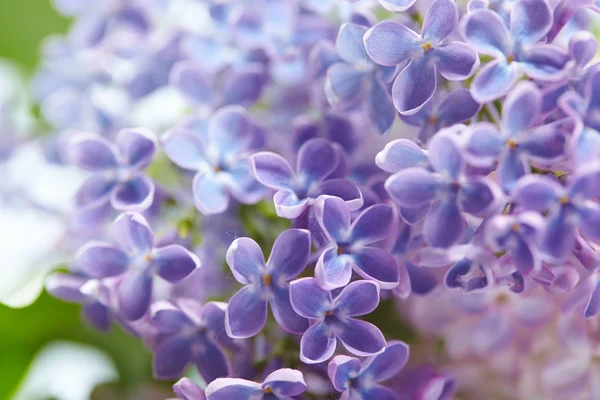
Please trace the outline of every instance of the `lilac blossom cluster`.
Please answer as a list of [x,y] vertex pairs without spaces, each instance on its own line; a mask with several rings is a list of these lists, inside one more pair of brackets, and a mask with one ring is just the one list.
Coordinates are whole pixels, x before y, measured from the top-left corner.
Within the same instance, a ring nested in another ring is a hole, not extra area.
[[187,400],[276,399],[386,399],[597,398],[600,292],[600,64],[594,61],[599,44],[589,30],[600,3],[593,0],[241,0],[54,0],[59,11],[75,19],[68,36],[48,39],[33,87],[42,114],[55,134],[50,139],[56,162],[74,165],[89,173],[76,195],[65,242],[74,255],[66,271],[51,274],[45,288],[59,299],[81,303],[84,319],[101,331],[116,323],[143,341],[152,353],[155,379],[176,380],[175,395]]

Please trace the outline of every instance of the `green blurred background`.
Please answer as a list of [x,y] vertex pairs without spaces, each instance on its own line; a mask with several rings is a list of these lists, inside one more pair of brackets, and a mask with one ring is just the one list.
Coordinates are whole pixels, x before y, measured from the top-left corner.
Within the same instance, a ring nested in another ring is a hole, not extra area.
[[[23,309],[13,309],[0,305],[0,399],[11,399],[21,383],[37,353],[49,342],[57,340],[66,340],[91,345],[100,349],[112,358],[117,368],[120,378],[119,382],[99,389],[91,396],[95,399],[115,399],[150,398],[145,396],[137,397],[133,395],[133,389],[151,383],[151,368],[150,357],[140,340],[133,338],[114,326],[109,334],[99,333],[84,325],[80,317],[79,306],[61,302],[44,293],[34,304]],[[57,14],[53,9],[49,0],[0,0],[0,58],[13,60],[29,77],[39,60],[40,43],[47,35],[67,32],[70,21]],[[167,394],[169,385],[159,385],[159,390],[164,389]]]

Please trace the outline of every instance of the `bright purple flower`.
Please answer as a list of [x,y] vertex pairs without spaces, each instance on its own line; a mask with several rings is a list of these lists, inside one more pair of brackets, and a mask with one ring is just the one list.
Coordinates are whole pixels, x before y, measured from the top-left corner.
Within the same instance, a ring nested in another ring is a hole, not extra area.
[[329,103],[335,105],[352,106],[358,99],[363,99],[369,120],[380,134],[387,134],[395,119],[395,110],[386,85],[392,78],[395,71],[394,67],[380,67],[369,60],[363,42],[363,37],[367,31],[367,27],[351,23],[346,23],[341,26],[336,42],[336,48],[341,60],[331,65],[328,70],[325,89]]
[[[422,167],[410,167],[401,170],[389,178],[385,184],[386,189],[390,195],[399,205],[408,209],[425,211],[418,214],[425,216],[424,229],[424,235],[427,241],[434,247],[449,247],[460,240],[465,230],[465,222],[462,212],[474,215],[484,215],[494,207],[498,197],[496,187],[484,178],[474,175],[467,175],[465,171],[466,166],[460,154],[456,138],[452,131],[448,129],[440,132],[432,139],[428,153],[428,159],[433,171],[428,170]],[[415,221],[406,220],[410,223]]]
[[335,352],[338,339],[348,351],[358,356],[367,356],[379,354],[384,351],[386,344],[384,336],[376,326],[368,322],[359,320],[352,317],[368,314],[373,311],[379,303],[379,286],[371,281],[355,281],[346,286],[334,300],[330,292],[320,287],[316,278],[303,278],[293,281],[290,285],[290,293],[292,308],[300,315],[311,320],[311,325],[302,336],[300,347],[300,360],[309,364],[320,363],[329,359]]
[[483,167],[491,167],[498,162],[498,173],[500,182],[505,191],[510,192],[519,178],[531,172],[530,162],[546,167],[550,166],[565,156],[566,144],[566,136],[572,124],[570,119],[565,119],[544,125],[536,126],[539,118],[542,98],[541,93],[533,83],[523,81],[508,96],[504,103],[502,117],[502,125],[499,129],[491,123],[483,122],[472,125],[466,130],[464,140],[465,156],[471,165]]
[[256,144],[260,134],[258,129],[251,121],[243,108],[236,106],[228,106],[215,113],[208,121],[194,121],[194,125],[175,128],[164,135],[162,141],[166,153],[171,160],[181,168],[197,171],[193,184],[193,190],[196,207],[205,215],[222,213],[228,208],[231,196],[242,203],[249,204],[257,203],[263,195],[262,189],[249,173],[248,158]]
[[279,155],[271,152],[260,152],[253,155],[250,159],[252,173],[260,183],[270,188],[277,190],[273,198],[277,214],[284,218],[294,219],[301,215],[309,205],[311,205],[318,196],[325,194],[339,197],[343,199],[351,210],[359,209],[363,203],[362,196],[355,184],[346,179],[327,179],[338,168],[339,154],[331,143],[324,139],[316,138],[308,141],[301,147],[298,153],[296,171],[295,173],[286,159]]
[[546,0],[520,0],[513,6],[510,17],[510,32],[501,18],[493,11],[486,9],[477,10],[466,15],[462,23],[462,30],[464,38],[480,53],[496,58],[484,66],[476,76],[471,87],[471,91],[475,100],[481,103],[489,102],[506,94],[514,85],[523,73],[532,78],[547,81],[554,81],[562,79],[565,72],[565,66],[568,60],[568,55],[559,47],[548,44],[536,44],[547,34],[552,24],[552,12]]
[[117,135],[114,144],[105,138],[94,134],[78,134],[69,139],[69,155],[71,162],[81,168],[94,173],[82,186],[75,197],[76,212],[92,218],[105,212],[109,204],[116,210],[136,211],[140,212],[146,210],[153,202],[155,189],[154,182],[143,174],[150,163],[156,152],[156,138],[150,131],[139,129],[133,129],[121,130]]
[[207,400],[203,392],[191,379],[184,377],[179,380],[178,382],[173,385],[173,389],[178,398],[182,400]]
[[210,383],[205,390],[207,400],[287,400],[303,393],[307,387],[302,373],[297,370],[284,368],[275,371],[266,377],[262,384],[238,378],[220,378]]
[[292,333],[301,333],[305,331],[308,325],[306,320],[294,312],[290,303],[289,281],[295,278],[305,269],[310,255],[311,245],[311,235],[307,230],[291,229],[283,232],[279,235],[274,244],[269,259],[265,262],[262,251],[257,243],[249,238],[238,238],[230,246],[226,256],[227,262],[236,280],[245,285],[229,301],[225,322],[228,335],[233,338],[247,338],[258,334],[263,328],[267,319],[267,305],[270,304],[275,318],[281,327]]
[[431,6],[425,18],[421,36],[404,25],[391,21],[383,21],[372,28],[364,35],[364,42],[367,53],[372,60],[381,65],[394,66],[410,61],[396,79],[393,86],[392,93],[394,104],[399,112],[404,115],[412,115],[421,109],[433,96],[437,87],[438,72],[446,79],[452,81],[465,80],[473,74],[479,65],[479,60],[474,50],[467,44],[460,42],[444,42],[444,39],[454,31],[458,23],[458,12],[456,4],[451,0],[436,0]]
[[315,216],[326,237],[325,248],[318,259],[315,269],[315,275],[322,287],[330,290],[345,286],[350,282],[353,270],[364,278],[376,281],[382,289],[391,289],[398,285],[398,269],[394,258],[389,251],[375,247],[371,245],[388,237],[394,222],[393,210],[391,206],[383,204],[376,204],[362,211],[352,224],[350,212],[344,201],[337,197],[323,196],[316,201],[314,208]]
[[575,175],[570,178],[566,187],[561,186],[556,180],[543,176],[526,176],[520,179],[514,190],[514,200],[525,209],[548,213],[548,221],[543,233],[540,248],[543,253],[552,259],[564,259],[573,250],[575,243],[577,228],[584,237],[593,240],[600,240],[600,206],[596,201],[600,194],[600,168],[596,165],[591,165],[584,169],[580,169]]
[[363,363],[357,358],[341,355],[335,357],[328,363],[328,374],[333,385],[336,390],[342,392],[342,399],[363,400],[397,400],[397,395],[392,390],[378,384],[395,376],[404,366],[408,360],[409,354],[409,347],[403,341],[391,341],[383,352],[377,355],[367,358]]
[[469,90],[461,88],[448,93],[443,93],[436,96],[414,115],[400,117],[406,123],[420,128],[417,138],[418,143],[425,144],[438,130],[469,120],[479,112],[481,105],[474,100]]
[[486,243],[496,252],[508,251],[518,271],[525,275],[535,273],[541,269],[541,258],[537,249],[537,243],[540,233],[544,226],[544,219],[538,212],[524,212],[517,215],[501,215],[495,216],[486,223],[485,230]]
[[181,299],[173,303],[166,301],[154,303],[151,308],[151,324],[159,334],[157,343],[154,348],[153,369],[156,378],[166,380],[173,379],[182,375],[185,368],[190,362],[194,363],[205,381],[210,382],[217,378],[227,376],[231,373],[231,367],[222,346],[231,345],[231,340],[226,336],[224,323],[226,304],[219,302],[209,302],[201,306],[199,302],[191,299]]
[[119,247],[107,243],[97,242],[91,242],[85,245],[78,251],[75,262],[77,269],[83,271],[90,276],[97,279],[120,276],[122,279],[118,286],[117,291],[120,311],[127,320],[133,321],[142,317],[147,311],[151,301],[154,274],[172,283],[178,282],[186,277],[196,268],[200,266],[200,262],[195,255],[180,245],[170,245],[156,248],[154,234],[145,218],[141,215],[136,213],[126,213],[120,215],[113,224],[113,233]]

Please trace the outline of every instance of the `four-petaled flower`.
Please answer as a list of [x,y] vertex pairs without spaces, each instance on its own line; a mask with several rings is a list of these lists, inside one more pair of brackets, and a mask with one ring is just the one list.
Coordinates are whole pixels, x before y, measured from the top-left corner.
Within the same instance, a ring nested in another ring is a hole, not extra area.
[[371,323],[353,318],[353,317],[368,314],[376,308],[379,302],[379,286],[371,281],[356,281],[348,284],[334,300],[331,293],[320,286],[316,278],[304,278],[291,282],[290,289],[291,304],[294,310],[300,315],[311,320],[311,325],[302,336],[300,347],[300,360],[306,363],[318,363],[328,360],[335,352],[338,339],[348,351],[359,356],[369,356],[383,352],[386,345],[385,338],[379,329]]
[[237,378],[219,378],[212,382],[206,387],[205,394],[208,400],[288,400],[303,393],[307,387],[302,373],[297,370],[284,368],[275,371],[268,375],[262,383],[255,382]]
[[310,231],[298,229],[291,229],[281,233],[275,241],[269,259],[265,262],[262,251],[257,243],[249,238],[240,238],[235,240],[227,251],[226,260],[236,280],[245,285],[229,300],[225,323],[228,335],[233,338],[247,338],[258,334],[265,325],[267,318],[267,305],[270,304],[275,318],[284,329],[293,333],[301,333],[305,331],[308,325],[306,320],[294,312],[290,303],[289,281],[299,275],[307,265],[310,254],[311,242]]

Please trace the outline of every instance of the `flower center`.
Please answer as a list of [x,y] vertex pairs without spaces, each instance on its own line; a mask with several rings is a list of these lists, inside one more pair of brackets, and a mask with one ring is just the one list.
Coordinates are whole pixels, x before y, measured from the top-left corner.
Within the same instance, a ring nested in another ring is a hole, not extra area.
[[427,123],[430,125],[434,125],[438,122],[438,118],[435,116],[429,116],[427,120]]
[[513,55],[509,55],[507,58],[507,63],[510,64],[515,61],[515,57]]
[[267,387],[263,389],[263,393],[268,394],[269,394],[273,393],[273,389],[271,387]]
[[512,223],[512,230],[516,232],[518,232],[520,228],[518,223],[514,223],[513,225]]
[[561,196],[559,199],[559,203],[563,205],[565,205],[569,203],[570,201],[568,197],[566,196]]
[[150,262],[152,259],[151,255],[147,254],[144,256],[144,260],[147,262]]
[[513,150],[517,148],[518,144],[516,140],[512,138],[508,140],[507,139],[506,146],[511,150]]
[[421,44],[421,46],[425,53],[433,49],[432,43],[429,40],[428,42]]
[[272,276],[271,274],[267,274],[262,276],[262,281],[263,285],[268,286],[270,286],[272,283]]
[[332,310],[327,311],[325,312],[325,316],[330,317],[334,315],[334,311]]

